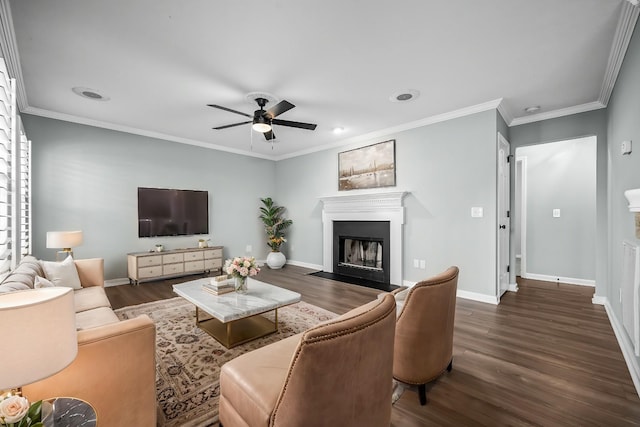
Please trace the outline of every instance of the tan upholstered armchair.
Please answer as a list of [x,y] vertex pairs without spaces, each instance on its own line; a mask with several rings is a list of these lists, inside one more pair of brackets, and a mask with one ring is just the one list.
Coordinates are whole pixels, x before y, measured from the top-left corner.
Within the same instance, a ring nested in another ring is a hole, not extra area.
[[395,294],[398,304],[401,308],[397,318],[393,370],[393,375],[396,380],[407,384],[418,385],[420,404],[426,405],[426,384],[440,376],[446,370],[451,371],[452,367],[454,321],[455,315],[457,283],[459,270],[457,267],[451,267],[443,273],[418,283],[410,288]]
[[293,427],[336,426],[390,426],[391,411],[393,342],[395,326],[395,300],[390,294],[382,298],[359,307],[337,318],[296,335],[238,357],[223,366],[220,377],[220,422],[224,427],[249,426],[289,426]]

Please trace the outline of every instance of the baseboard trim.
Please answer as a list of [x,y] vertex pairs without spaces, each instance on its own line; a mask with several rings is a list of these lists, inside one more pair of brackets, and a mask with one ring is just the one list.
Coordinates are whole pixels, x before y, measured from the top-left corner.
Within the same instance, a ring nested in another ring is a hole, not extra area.
[[574,278],[559,276],[554,276],[538,274],[531,273],[521,274],[521,278],[544,281],[552,282],[557,283],[557,282],[576,285],[587,286],[595,287],[595,280],[582,279]]
[[519,288],[517,283],[512,283],[511,285],[510,283],[507,289],[507,290],[511,292],[518,292]]
[[499,305],[499,301],[498,297],[472,292],[461,290],[457,290],[456,296],[461,298],[495,305]]
[[291,260],[287,260],[286,264],[312,269],[322,271],[323,269],[323,265],[321,265],[309,263],[299,261]]
[[118,279],[113,279],[105,280],[104,285],[104,287],[109,287],[122,285],[130,283],[128,278],[116,278]]
[[594,301],[597,298],[599,300],[604,299],[604,306],[611,325],[620,347],[638,396],[640,397],[640,367],[637,361],[632,343],[628,339],[621,325],[618,321],[614,313],[608,298],[604,297],[594,297]]
[[607,297],[594,295],[592,298],[592,304],[597,305],[604,305],[609,302],[608,301]]

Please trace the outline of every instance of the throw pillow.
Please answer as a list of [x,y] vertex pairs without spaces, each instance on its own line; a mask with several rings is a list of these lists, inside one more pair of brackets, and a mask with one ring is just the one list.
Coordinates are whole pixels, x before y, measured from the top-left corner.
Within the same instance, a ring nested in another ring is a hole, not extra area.
[[55,286],[52,282],[47,279],[40,276],[36,276],[34,283],[34,288],[36,289],[49,287],[53,287]]
[[70,287],[74,289],[81,289],[82,287],[75,264],[71,256],[68,256],[64,261],[60,262],[42,261],[42,265],[46,278],[52,282],[56,286],[61,286]]

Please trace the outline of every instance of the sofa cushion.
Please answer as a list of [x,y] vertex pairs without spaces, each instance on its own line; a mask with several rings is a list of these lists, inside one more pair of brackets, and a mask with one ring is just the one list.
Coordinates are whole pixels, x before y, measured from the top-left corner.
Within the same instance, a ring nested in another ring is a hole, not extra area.
[[57,286],[63,286],[70,287],[73,289],[81,289],[82,287],[76,267],[71,256],[69,256],[61,262],[41,261],[42,267],[48,280],[49,280]]
[[34,289],[38,289],[42,288],[53,287],[55,286],[52,282],[45,278],[40,276],[36,276],[34,284]]
[[14,270],[8,275],[4,279],[0,285],[0,293],[18,290],[25,290],[33,288],[36,275],[37,276],[44,276],[44,273],[38,260],[32,256],[25,256]]
[[118,318],[111,308],[105,307],[101,307],[77,313],[76,314],[76,326],[77,330],[84,330],[108,324],[120,322]]
[[75,308],[75,312],[78,313],[101,307],[112,308],[103,287],[89,287],[80,289],[74,291]]

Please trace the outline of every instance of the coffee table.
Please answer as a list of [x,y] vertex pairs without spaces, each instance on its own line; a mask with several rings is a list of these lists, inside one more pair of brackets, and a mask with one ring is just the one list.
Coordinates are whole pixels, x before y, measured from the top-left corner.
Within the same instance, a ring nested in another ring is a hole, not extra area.
[[[263,336],[276,332],[278,328],[278,316],[277,309],[301,301],[301,294],[281,288],[251,278],[247,278],[248,294],[240,294],[233,292],[216,296],[202,289],[202,285],[210,282],[210,278],[202,278],[173,286],[173,292],[195,305],[196,309],[196,324],[228,349]],[[261,315],[274,310],[275,321],[271,320]],[[205,313],[205,317],[201,318],[200,310]]]

